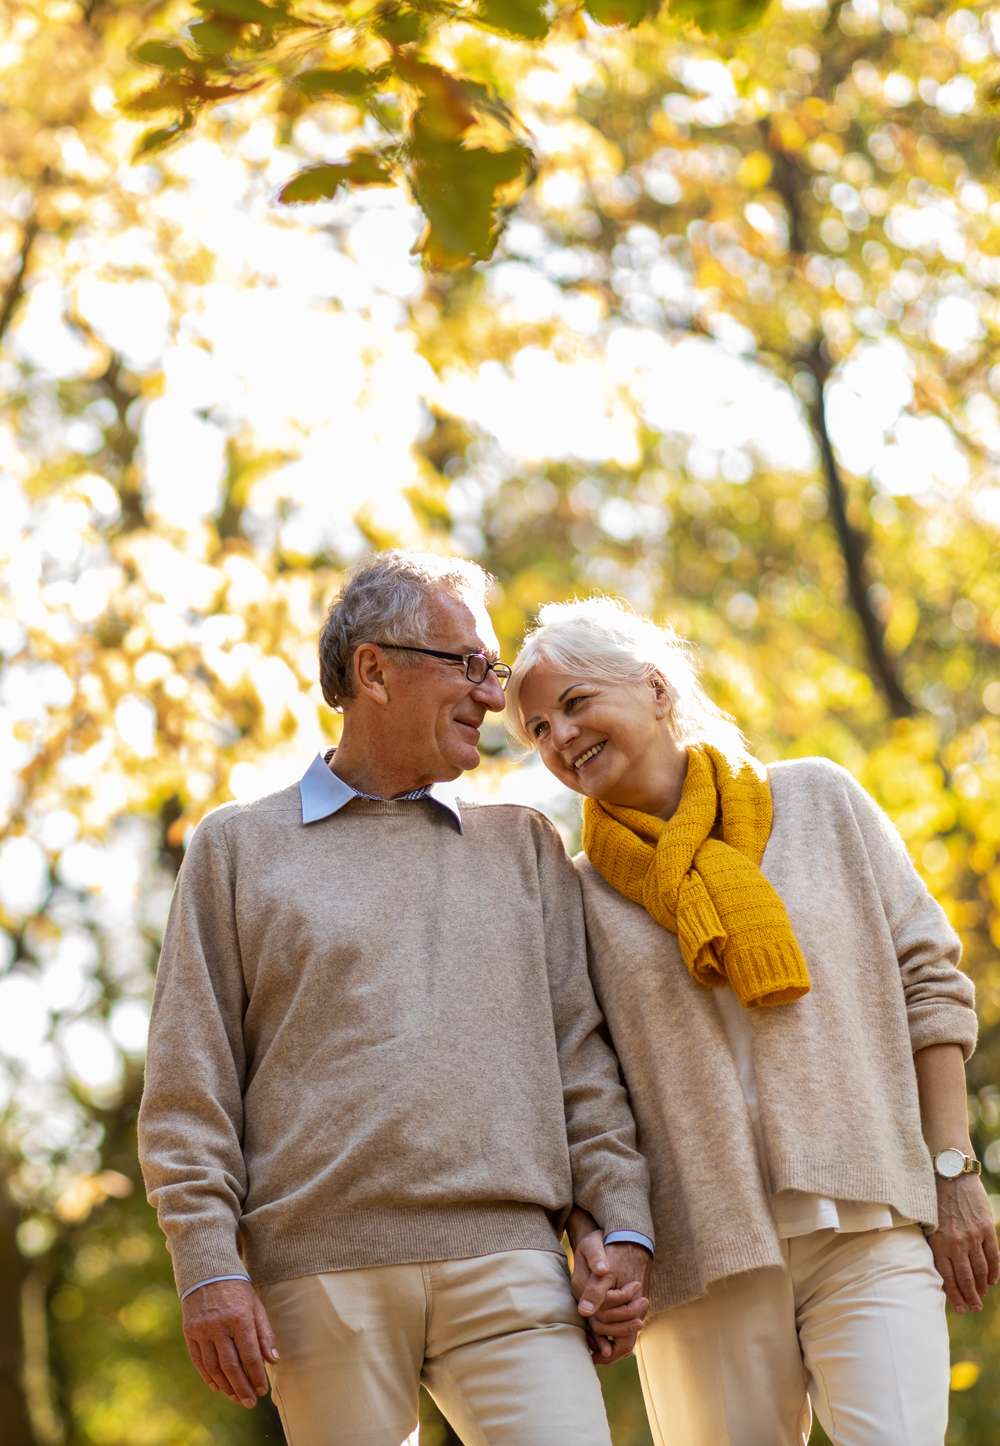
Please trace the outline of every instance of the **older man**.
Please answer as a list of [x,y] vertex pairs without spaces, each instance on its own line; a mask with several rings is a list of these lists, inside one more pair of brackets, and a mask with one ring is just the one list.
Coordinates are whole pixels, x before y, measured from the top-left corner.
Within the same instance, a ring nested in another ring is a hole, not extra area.
[[319,645],[324,698],[345,715],[340,747],[314,760],[299,784],[255,803],[217,808],[197,828],[177,883],[158,976],[139,1134],[144,1174],[172,1253],[192,1359],[209,1385],[250,1406],[266,1389],[264,1357],[291,1446],[398,1446],[415,1430],[421,1381],[469,1446],[609,1446],[608,1426],[558,1237],[574,1203],[601,1226],[612,1284],[643,1279],[652,1235],[646,1165],[635,1149],[633,1123],[587,976],[579,886],[555,829],[527,807],[461,807],[439,785],[478,765],[478,732],[487,711],[501,710],[506,673],[485,607],[486,574],[463,562],[384,552],[357,565],[330,611]]

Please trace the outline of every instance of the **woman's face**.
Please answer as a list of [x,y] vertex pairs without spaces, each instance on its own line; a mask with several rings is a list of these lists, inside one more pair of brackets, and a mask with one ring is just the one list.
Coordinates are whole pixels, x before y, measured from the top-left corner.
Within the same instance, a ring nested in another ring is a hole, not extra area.
[[588,797],[656,813],[650,805],[662,791],[665,773],[672,777],[680,767],[686,768],[686,752],[676,745],[669,727],[670,699],[662,680],[657,676],[638,684],[609,683],[554,670],[542,662],[533,667],[522,684],[518,704],[524,727],[533,740],[547,769],[568,786]]

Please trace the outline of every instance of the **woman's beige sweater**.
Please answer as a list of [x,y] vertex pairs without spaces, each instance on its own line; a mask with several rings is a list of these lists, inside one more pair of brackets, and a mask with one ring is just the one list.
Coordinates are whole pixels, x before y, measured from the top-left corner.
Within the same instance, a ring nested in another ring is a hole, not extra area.
[[[929,1045],[955,1042],[971,1055],[977,1037],[971,980],[957,969],[961,943],[921,881],[894,826],[848,772],[824,759],[802,759],[769,767],[775,816],[761,868],[783,899],[809,967],[813,990],[794,1003],[749,1014],[767,1158],[774,1193],[795,1188],[837,1199],[886,1203],[910,1219],[936,1224],[936,1192],[929,1153],[922,1137],[913,1053]],[[614,890],[581,855],[575,860],[583,885],[591,976],[618,1055],[638,1128],[638,1144],[650,1163],[656,1243],[652,1301],[654,1311],[703,1295],[713,1279],[784,1262],[761,1175],[753,1131],[719,1012],[709,989],[694,980],[683,963],[676,936]]]

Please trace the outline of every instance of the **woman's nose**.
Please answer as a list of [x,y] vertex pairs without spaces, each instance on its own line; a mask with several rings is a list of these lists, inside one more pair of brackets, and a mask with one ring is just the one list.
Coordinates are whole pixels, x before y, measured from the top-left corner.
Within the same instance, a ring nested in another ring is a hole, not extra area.
[[579,735],[579,728],[571,720],[564,718],[555,718],[550,724],[553,742],[556,748],[560,750]]

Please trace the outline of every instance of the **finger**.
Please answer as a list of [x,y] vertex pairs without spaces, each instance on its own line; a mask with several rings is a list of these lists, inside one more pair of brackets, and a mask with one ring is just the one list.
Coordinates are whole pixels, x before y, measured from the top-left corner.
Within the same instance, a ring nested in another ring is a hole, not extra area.
[[969,1248],[968,1257],[977,1293],[981,1299],[985,1295],[988,1284],[988,1266],[981,1241],[976,1241]]
[[600,1232],[592,1232],[586,1236],[579,1242],[576,1253],[582,1255],[591,1273],[602,1276],[611,1271]]
[[641,1296],[638,1300],[625,1305],[609,1309],[606,1304],[598,1316],[594,1317],[595,1329],[606,1323],[616,1323],[625,1321],[640,1322],[644,1320],[649,1308],[649,1302],[647,1298]]
[[257,1396],[266,1395],[268,1388],[268,1383],[259,1343],[258,1332],[251,1324],[241,1324],[234,1333],[234,1343],[238,1352],[241,1365]]
[[274,1362],[279,1361],[279,1355],[276,1345],[274,1334],[265,1308],[262,1302],[255,1298],[254,1313],[258,1342],[261,1353],[267,1360]]
[[217,1389],[235,1402],[238,1397],[221,1364],[215,1344],[212,1340],[208,1339],[201,1343],[203,1361]]
[[605,1298],[605,1305],[618,1305],[628,1303],[643,1293],[640,1282],[632,1281],[622,1288],[609,1289]]
[[196,1340],[185,1337],[192,1362],[204,1381],[214,1392],[220,1389],[207,1370],[203,1362],[200,1346]]
[[590,1345],[592,1358],[599,1365],[603,1365],[611,1354],[611,1343],[606,1336],[597,1336],[590,1328],[590,1323],[588,1323],[587,1334]]
[[974,1311],[979,1311],[982,1307],[982,1302],[977,1290],[969,1257],[966,1251],[959,1249],[952,1258],[952,1263],[956,1284],[968,1308]]
[[238,1400],[248,1409],[256,1404],[257,1392],[244,1371],[236,1343],[230,1336],[218,1343],[217,1347],[220,1365],[228,1383]]
[[605,1365],[611,1365],[632,1355],[635,1347],[635,1335],[617,1342],[608,1357],[602,1359],[598,1364]]
[[590,1316],[596,1314],[602,1307],[611,1285],[611,1279],[608,1275],[602,1279],[592,1275],[588,1282],[580,1299],[578,1309],[583,1316]]
[[965,1306],[954,1280],[954,1274],[949,1259],[938,1248],[932,1237],[932,1243],[935,1266],[942,1280],[942,1286],[948,1303],[957,1314],[964,1314]]
[[992,1287],[997,1284],[1000,1274],[1000,1247],[997,1240],[995,1229],[989,1229],[986,1234],[983,1241],[983,1248],[988,1266],[988,1285]]
[[590,1322],[595,1335],[599,1338],[606,1336],[617,1340],[628,1334],[636,1334],[642,1323],[634,1318],[623,1321],[607,1321],[603,1317]]

